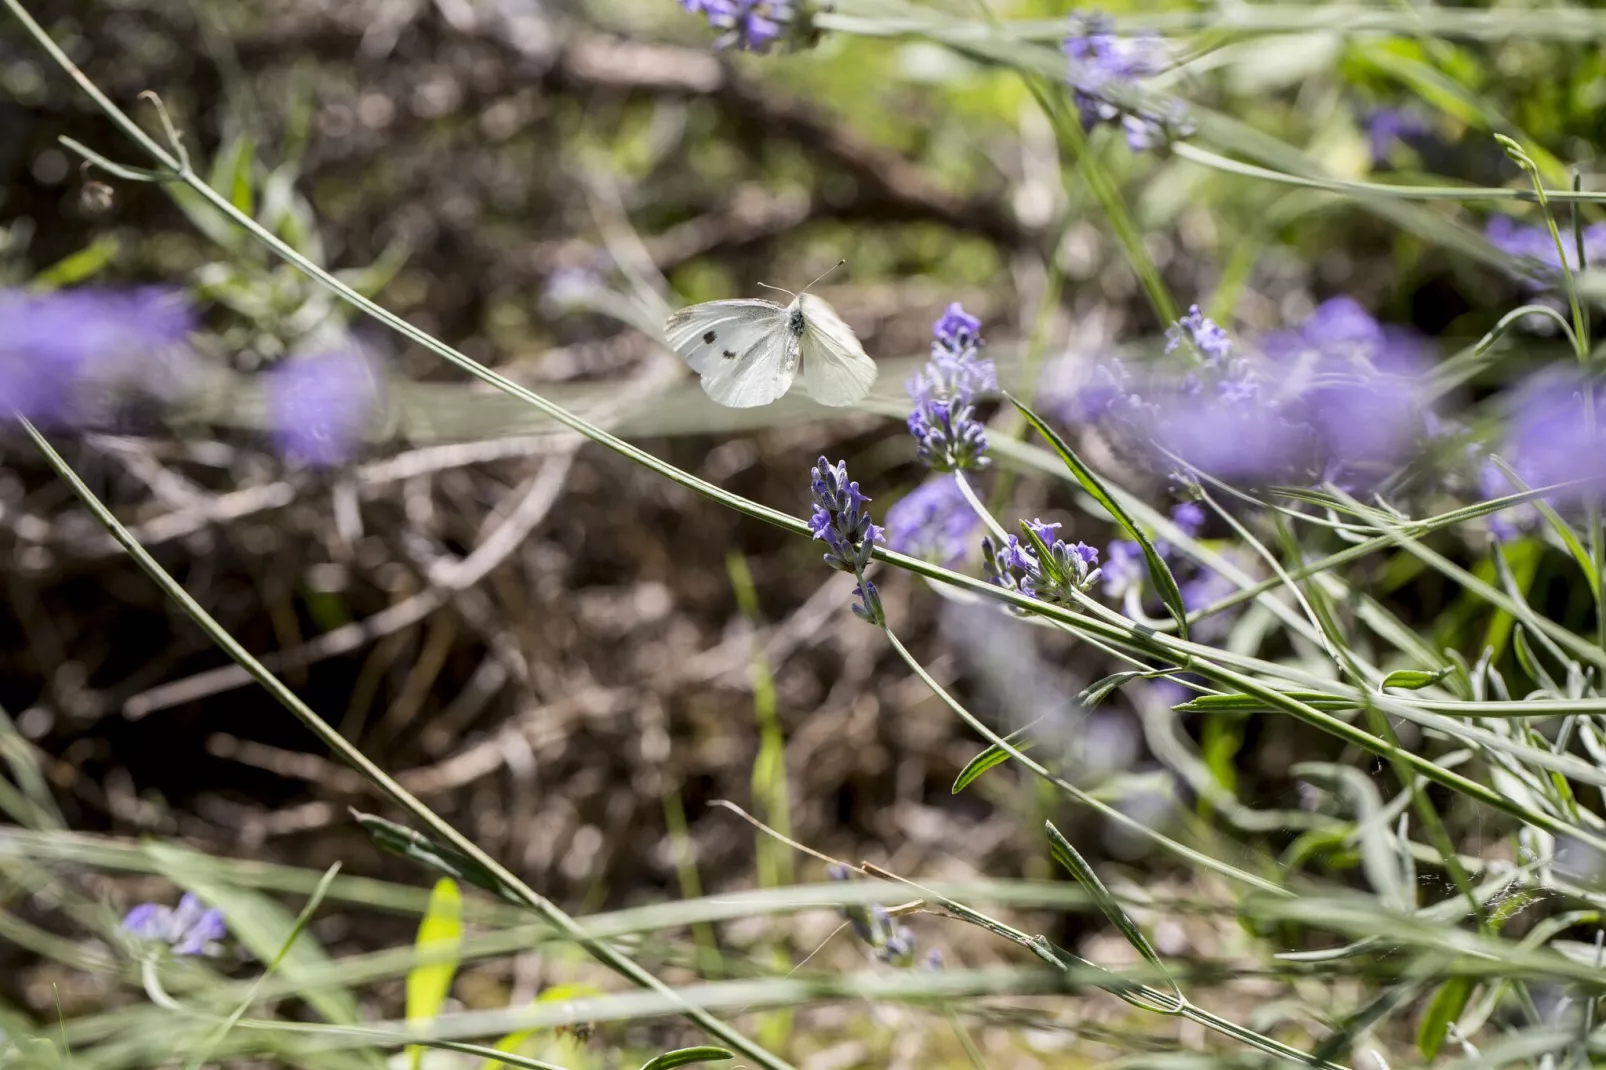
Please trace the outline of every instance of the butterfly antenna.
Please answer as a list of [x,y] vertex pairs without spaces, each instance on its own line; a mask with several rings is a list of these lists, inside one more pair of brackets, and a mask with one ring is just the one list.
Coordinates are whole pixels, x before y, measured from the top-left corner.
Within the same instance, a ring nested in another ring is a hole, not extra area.
[[798,295],[787,289],[761,282],[757,282],[756,285],[765,288],[788,294],[795,298]]
[[812,281],[805,287],[803,292],[807,293],[813,286],[839,268],[845,265],[846,261],[842,259],[826,271]]

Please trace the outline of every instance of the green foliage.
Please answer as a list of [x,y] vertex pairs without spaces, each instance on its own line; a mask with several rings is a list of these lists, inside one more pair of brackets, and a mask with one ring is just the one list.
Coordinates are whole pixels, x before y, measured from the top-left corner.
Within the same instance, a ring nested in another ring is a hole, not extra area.
[[[1188,140],[1136,154],[1108,124],[1087,130],[1063,81],[1063,4],[983,7],[843,0],[820,10],[818,47],[764,57],[658,52],[660,80],[550,102],[559,139],[542,164],[590,176],[586,209],[616,271],[591,313],[650,330],[670,288],[691,301],[733,296],[748,284],[752,248],[787,271],[846,254],[868,306],[973,288],[997,297],[991,320],[1011,319],[1004,279],[1047,280],[1030,361],[999,361],[1009,406],[993,420],[993,456],[1012,481],[998,501],[1073,503],[1080,525],[1137,541],[1168,621],[1088,595],[1052,606],[973,575],[878,549],[877,579],[903,568],[1002,629],[1018,616],[1057,643],[1053,676],[1025,657],[982,676],[1005,724],[1038,719],[1003,737],[925,662],[924,603],[892,598],[887,628],[854,631],[880,674],[904,671],[985,744],[952,780],[951,796],[1009,760],[1048,806],[1075,805],[1077,845],[1048,822],[1049,856],[1076,881],[899,886],[933,932],[967,934],[1001,965],[832,971],[770,936],[746,942],[713,926],[789,911],[843,909],[855,920],[890,895],[866,881],[796,886],[780,667],[756,648],[749,663],[757,752],[748,782],[763,824],[754,874],[698,872],[679,784],[661,787],[683,893],[679,901],[574,919],[382,771],[217,621],[88,480],[31,424],[18,424],[68,490],[186,616],[366,782],[407,812],[408,824],[352,812],[375,846],[441,876],[430,891],[196,857],[161,841],[135,846],[67,834],[49,782],[66,768],[0,715],[0,808],[23,828],[0,839],[0,878],[24,909],[0,915],[0,938],[149,1000],[41,1024],[0,1005],[0,1063],[121,1067],[240,1059],[345,1070],[392,1056],[550,1068],[525,1050],[548,1039],[573,1070],[592,1059],[651,1070],[731,1058],[775,1070],[818,1053],[805,1002],[871,1000],[953,1023],[963,1060],[984,1066],[966,1023],[1005,1033],[1023,1021],[1004,999],[1046,995],[1031,1019],[1147,1063],[1268,1058],[1330,1068],[1466,1055],[1469,1065],[1586,1066],[1599,1055],[1601,850],[1606,726],[1602,524],[1598,509],[1559,508],[1502,463],[1516,494],[1468,505],[1470,490],[1406,470],[1370,488],[1219,486],[1229,538],[1191,538],[1136,492],[1120,458],[1072,446],[1030,394],[1057,312],[1097,305],[1157,342],[1185,283],[1215,316],[1270,322],[1313,290],[1353,280],[1375,306],[1403,311],[1443,284],[1473,305],[1454,322],[1477,339],[1436,366],[1439,394],[1496,392],[1521,362],[1557,349],[1527,331],[1541,317],[1583,369],[1595,367],[1591,316],[1606,292],[1599,270],[1564,271],[1547,295],[1500,296],[1512,262],[1479,233],[1488,211],[1514,209],[1546,227],[1559,255],[1606,198],[1569,180],[1596,152],[1606,17],[1592,8],[1114,5],[1121,29],[1163,28],[1176,68],[1135,93],[1186,93],[1196,129]],[[469,402],[465,427],[485,438],[564,428],[676,486],[800,539],[805,523],[635,445],[650,435],[766,429],[772,417],[671,405],[669,390],[642,411],[607,411],[616,383],[564,383],[548,397],[404,317],[406,243],[354,268],[313,205],[364,208],[365,189],[320,194],[302,168],[316,108],[309,90],[281,138],[231,122],[210,155],[157,104],[151,134],[104,97],[89,98],[144,154],[135,167],[106,146],[62,142],[90,171],[171,204],[212,250],[171,258],[198,267],[192,290],[221,321],[214,348],[272,360],[341,319],[367,315],[471,382],[420,384]],[[232,967],[137,947],[79,877],[95,871],[156,873],[223,911],[235,955],[264,964],[246,981]],[[615,993],[582,980],[552,984],[527,1006],[460,985],[465,1011],[445,1010],[462,963],[534,951],[566,966],[569,951],[633,986]],[[0,268],[40,293],[149,269],[142,244],[108,232],[39,271],[22,270],[27,234],[7,229]],[[326,902],[420,916],[413,947],[333,955],[307,929]],[[1104,964],[1098,940],[1070,950],[976,906],[1098,910],[1137,959]],[[1428,114],[1436,149],[1400,145],[1368,164],[1366,111],[1407,102]],[[1113,707],[1133,716],[1159,772],[1100,766],[1093,726]],[[758,553],[745,542],[725,558],[729,587],[750,631],[761,629]],[[1278,995],[1210,1012],[1184,996],[1241,974]],[[252,427],[249,405],[223,386],[190,414],[195,424]],[[19,0],[0,2],[56,69],[80,73]],[[529,300],[500,292],[485,303],[510,314],[497,338],[526,341]],[[1177,576],[1220,577],[1229,592],[1189,612]],[[348,603],[310,594],[304,607],[319,627],[347,626]],[[719,1045],[672,1050],[655,1020],[676,1019]],[[852,1040],[877,1059],[898,1040],[866,1014]],[[1487,517],[1534,514],[1521,540],[1491,542]],[[1111,993],[1128,1003],[1120,1019],[1080,1011]],[[433,423],[398,406],[396,439]],[[1215,954],[1173,953],[1195,926]],[[784,228],[765,221],[778,203],[804,206]],[[855,455],[871,462],[902,463],[904,445]],[[656,38],[689,32],[672,4]],[[1181,702],[1157,688],[1174,677],[1198,691]],[[0,77],[17,94],[34,91],[20,66]],[[566,52],[542,92],[577,75]],[[1010,438],[1019,416],[1048,448]],[[704,895],[704,878],[758,892]],[[1185,1051],[1161,1016],[1188,1022]],[[310,893],[298,916],[275,898]]]

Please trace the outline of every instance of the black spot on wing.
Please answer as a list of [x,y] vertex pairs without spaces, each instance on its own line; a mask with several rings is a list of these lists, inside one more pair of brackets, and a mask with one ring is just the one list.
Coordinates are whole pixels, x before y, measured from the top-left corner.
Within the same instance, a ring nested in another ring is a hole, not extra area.
[[705,344],[711,344],[715,341],[717,336],[715,331],[709,330],[703,334],[702,339]]
[[734,359],[737,355],[735,351],[728,349],[722,351],[723,357],[727,359]]

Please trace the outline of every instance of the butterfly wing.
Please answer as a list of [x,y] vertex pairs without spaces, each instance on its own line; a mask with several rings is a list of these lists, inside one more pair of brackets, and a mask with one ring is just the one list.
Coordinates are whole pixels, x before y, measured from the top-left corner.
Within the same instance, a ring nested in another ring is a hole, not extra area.
[[701,378],[704,391],[717,402],[730,407],[745,408],[767,404],[779,398],[791,386],[797,362],[797,338],[788,328],[788,311],[776,303],[757,299],[711,301],[678,310],[669,317],[664,330],[669,344]]
[[877,365],[867,354],[851,328],[824,299],[805,293],[799,299],[805,319],[800,345],[802,378],[805,389],[816,401],[829,406],[844,406],[854,404],[866,396],[877,377]]

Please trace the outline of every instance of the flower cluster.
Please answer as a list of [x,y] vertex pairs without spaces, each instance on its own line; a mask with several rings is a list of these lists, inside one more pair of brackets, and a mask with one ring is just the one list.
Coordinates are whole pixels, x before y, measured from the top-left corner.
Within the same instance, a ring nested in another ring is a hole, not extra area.
[[315,467],[333,467],[351,459],[363,439],[380,399],[380,377],[372,361],[360,348],[350,344],[325,351],[294,356],[275,366],[266,376],[266,403],[268,423],[279,451],[293,461]]
[[165,944],[177,955],[202,955],[228,934],[221,912],[208,908],[193,894],[186,893],[176,908],[170,908],[154,903],[140,904],[128,912],[121,927],[137,939]]
[[982,520],[972,507],[952,475],[940,475],[930,479],[904,497],[886,512],[889,548],[951,567],[964,559]]
[[881,624],[885,618],[878,591],[864,575],[864,570],[870,564],[874,543],[884,541],[884,530],[872,522],[865,504],[869,501],[860,491],[857,482],[849,482],[844,461],[832,466],[822,455],[811,472],[814,507],[809,526],[814,538],[824,541],[829,549],[823,559],[833,569],[853,574],[859,582],[854,594],[860,600],[852,607],[855,614],[870,623]]
[[[1524,225],[1506,216],[1497,215],[1490,218],[1485,225],[1484,237],[1496,248],[1525,262],[1524,275],[1530,289],[1542,289],[1557,282],[1563,265],[1562,255],[1548,227]],[[1582,235],[1585,260],[1592,265],[1606,262],[1606,224],[1597,223],[1584,228]],[[1576,243],[1570,232],[1564,231],[1562,243],[1566,267],[1573,272],[1578,270]]]
[[1163,112],[1139,108],[1116,98],[1133,93],[1139,80],[1160,73],[1164,67],[1164,49],[1161,40],[1151,33],[1129,38],[1116,35],[1108,18],[1099,14],[1073,15],[1074,31],[1062,43],[1069,69],[1067,78],[1084,127],[1089,130],[1099,123],[1120,123],[1130,148],[1140,152],[1187,133],[1186,114],[1175,101]]
[[139,396],[165,399],[185,389],[192,366],[185,342],[195,326],[193,311],[178,291],[150,287],[122,291],[86,288],[47,293],[0,290],[0,415],[0,427],[20,416],[42,426],[96,427],[110,422],[117,411]]
[[1040,600],[1063,605],[1075,605],[1074,593],[1086,592],[1101,576],[1098,550],[1081,542],[1069,544],[1055,536],[1059,524],[1034,520],[1021,522],[1025,540],[1010,534],[1001,547],[990,536],[983,539],[984,570],[990,583],[1011,590],[1016,590]]
[[1352,487],[1370,485],[1394,470],[1410,448],[1429,433],[1431,415],[1415,387],[1428,358],[1425,343],[1409,331],[1381,325],[1353,300],[1338,297],[1321,304],[1303,324],[1262,337],[1253,349],[1244,349],[1196,307],[1168,331],[1167,354],[1192,357],[1182,365],[1158,362],[1145,369],[1143,379],[1117,360],[1095,370],[1091,384],[1060,409],[1067,418],[1096,425],[1122,455],[1159,474],[1192,468],[1223,479],[1248,482],[1309,483],[1331,481]]
[[974,413],[979,394],[997,390],[996,369],[991,361],[979,358],[980,322],[955,302],[935,324],[931,358],[926,367],[909,380],[907,392],[916,405],[907,420],[920,461],[936,472],[984,468],[988,463],[985,429]]
[[722,49],[733,46],[744,51],[766,52],[786,31],[798,14],[793,0],[680,0],[686,13],[703,15],[711,27],[722,32],[715,46]]

